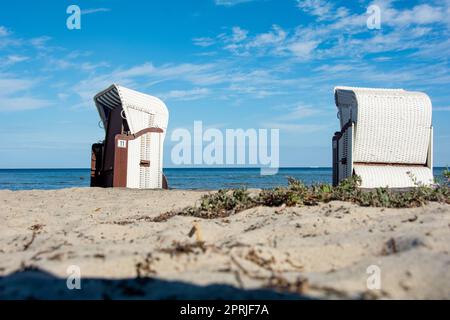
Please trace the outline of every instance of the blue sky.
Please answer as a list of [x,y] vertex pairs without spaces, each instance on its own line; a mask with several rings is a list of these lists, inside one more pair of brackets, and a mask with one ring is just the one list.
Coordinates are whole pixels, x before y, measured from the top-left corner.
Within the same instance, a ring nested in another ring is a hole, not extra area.
[[[159,97],[165,101],[170,111],[170,126],[166,142],[166,151],[171,152],[170,130],[181,127],[192,128],[194,120],[202,120],[205,126],[220,128],[280,128],[280,165],[285,166],[331,166],[331,136],[339,127],[333,97],[333,86],[341,85],[398,88],[423,91],[430,95],[434,107],[433,120],[435,131],[435,165],[450,165],[450,62],[450,0],[422,1],[228,0],[165,1],[117,0],[61,1],[15,1],[2,2],[0,13],[0,115],[1,119],[0,168],[90,167],[90,145],[102,138],[103,132],[97,125],[99,120],[91,98],[95,93],[113,83],[118,83]],[[66,26],[66,7],[74,3],[83,10],[81,30],[68,30]],[[375,3],[381,8],[381,30],[368,30],[366,8]],[[165,166],[171,166],[169,152],[165,157]]]

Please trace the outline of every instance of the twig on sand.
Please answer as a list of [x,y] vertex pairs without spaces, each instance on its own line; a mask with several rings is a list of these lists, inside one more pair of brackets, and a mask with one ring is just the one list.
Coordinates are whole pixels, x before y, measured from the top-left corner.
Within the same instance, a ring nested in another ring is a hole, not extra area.
[[33,231],[31,238],[28,242],[24,244],[23,251],[29,250],[28,249],[34,241],[36,237],[36,232]]
[[51,253],[57,250],[63,246],[64,245],[69,244],[66,241],[65,242],[58,245],[52,247],[48,249],[40,251],[35,254],[31,257],[31,260],[38,260],[38,257],[43,254],[50,253]]
[[169,254],[172,256],[174,255],[187,254],[193,253],[197,253],[199,252],[195,249],[200,249],[202,253],[206,252],[207,248],[207,247],[204,242],[188,243],[186,243],[174,242],[172,247],[168,248],[164,248],[159,250],[161,252]]
[[152,263],[156,260],[158,260],[158,258],[153,258],[152,254],[150,252],[146,257],[144,261],[145,262],[140,262],[135,265],[137,277],[139,278],[147,276],[149,274],[153,274],[153,275],[157,273],[152,267]]
[[230,258],[233,263],[237,266],[239,270],[241,270],[243,274],[252,279],[259,280],[266,280],[267,278],[268,277],[253,274],[251,273],[240,264],[232,254],[230,257]]
[[[308,282],[307,279],[298,278],[296,282],[290,282],[282,276],[277,274],[272,270],[273,269],[268,270],[272,272],[270,277],[259,275],[254,274],[250,272],[241,265],[235,258],[236,257],[231,256],[231,260],[245,276],[255,280],[263,281],[266,283],[261,287],[276,290],[280,292],[290,292],[300,294],[304,294],[308,286]],[[236,270],[235,275],[241,288],[243,287],[243,283],[240,274]]]
[[296,293],[302,295],[309,289],[309,284],[308,279],[299,277],[293,283],[280,275],[272,275],[272,277],[268,279],[267,283],[264,287],[269,289],[273,289],[282,292],[287,292]]
[[28,242],[24,244],[23,251],[24,251],[28,250],[30,246],[31,246],[40,230],[45,226],[41,224],[36,224],[28,228],[32,231],[32,235],[31,238]]
[[194,222],[193,225],[193,226],[188,235],[190,237],[191,237],[195,234],[197,243],[198,242],[204,242],[201,230],[200,225],[198,222]]

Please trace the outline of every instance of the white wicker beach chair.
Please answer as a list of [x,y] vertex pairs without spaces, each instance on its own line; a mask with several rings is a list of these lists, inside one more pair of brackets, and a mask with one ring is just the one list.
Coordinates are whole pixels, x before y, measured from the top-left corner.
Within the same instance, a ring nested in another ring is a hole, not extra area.
[[418,92],[410,92],[399,89],[376,89],[345,87],[335,87],[335,100],[341,127],[341,131],[336,133],[333,139],[333,184],[337,185],[341,181],[353,175],[361,176],[362,181],[361,188],[387,187],[392,188],[407,188],[419,185],[429,185],[433,183],[433,163],[432,159],[433,147],[432,109],[430,98],[425,94]]
[[105,140],[101,143],[94,144],[92,150],[91,173],[91,186],[108,187],[151,188],[167,188],[167,182],[162,172],[163,160],[163,147],[169,116],[167,107],[162,101],[155,97],[122,87],[114,84],[94,97],[94,101],[105,129]]

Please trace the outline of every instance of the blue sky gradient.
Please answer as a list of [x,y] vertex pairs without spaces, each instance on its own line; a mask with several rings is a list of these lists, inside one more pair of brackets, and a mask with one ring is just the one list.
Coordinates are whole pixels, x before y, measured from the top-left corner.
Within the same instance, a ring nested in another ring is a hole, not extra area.
[[[99,120],[92,99],[95,93],[115,82],[156,96],[165,101],[170,111],[169,131],[166,140],[165,165],[170,167],[171,131],[176,128],[192,128],[194,120],[202,120],[207,127],[226,128],[280,128],[280,166],[331,166],[331,136],[339,128],[332,90],[337,85],[401,88],[427,92],[433,103],[435,166],[450,165],[450,62],[450,0],[428,1],[402,1],[248,0],[144,1],[140,0],[38,1],[2,1],[0,13],[0,113],[1,119],[0,168],[39,168],[90,167],[90,145],[104,136],[97,124]],[[83,10],[81,30],[68,30],[66,26],[66,7],[74,3]],[[376,3],[381,9],[381,30],[368,30],[366,9]]]

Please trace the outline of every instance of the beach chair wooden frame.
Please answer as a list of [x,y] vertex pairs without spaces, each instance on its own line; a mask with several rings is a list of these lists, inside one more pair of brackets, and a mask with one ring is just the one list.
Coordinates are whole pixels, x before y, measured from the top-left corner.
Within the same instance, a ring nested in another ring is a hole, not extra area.
[[386,187],[400,189],[433,184],[433,142],[432,109],[431,101],[426,94],[419,92],[411,92],[400,89],[380,89],[345,87],[335,87],[335,100],[342,131],[336,132],[332,140],[333,150],[333,185],[337,185],[343,180],[353,175],[358,175],[362,178],[361,188],[367,188]]

